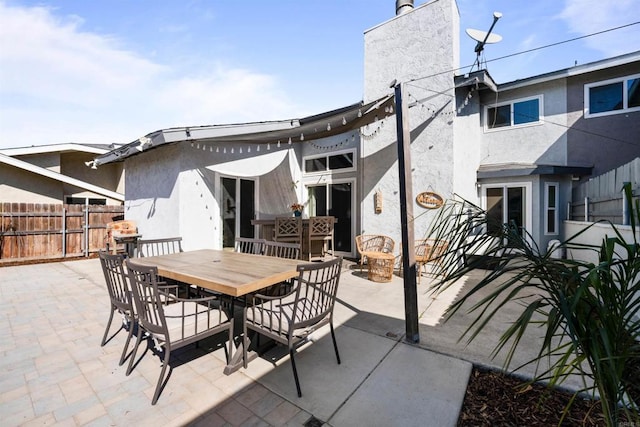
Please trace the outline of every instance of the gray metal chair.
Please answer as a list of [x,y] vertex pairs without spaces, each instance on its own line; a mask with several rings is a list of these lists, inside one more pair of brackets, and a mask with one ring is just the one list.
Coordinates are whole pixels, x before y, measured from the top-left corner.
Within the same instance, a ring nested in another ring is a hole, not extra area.
[[[182,245],[181,246],[182,238],[180,237],[168,237],[170,238],[150,239],[138,239],[136,246],[136,251],[137,257],[144,257],[165,255],[183,252]],[[190,286],[171,279],[161,277],[158,282],[162,285],[166,285],[167,289],[173,288],[178,296],[181,288],[183,289],[187,296],[190,294]]]
[[264,255],[282,258],[293,259],[299,259],[300,255],[301,245],[298,243],[291,243],[271,241],[264,241],[263,248],[264,248],[263,253]]
[[[127,370],[127,374],[132,370],[137,350],[144,333],[148,334],[149,341],[158,352],[163,351],[162,367],[151,404],[156,403],[163,386],[166,370],[169,365],[172,350],[180,348],[199,341],[205,338],[224,332],[228,333],[228,348],[224,345],[227,362],[230,360],[233,346],[233,317],[226,313],[218,296],[211,296],[203,298],[182,299],[169,294],[165,294],[158,288],[157,268],[138,265],[127,258],[126,263],[139,325],[136,344]],[[167,305],[163,304],[165,298],[171,299],[172,303]]]
[[266,241],[263,239],[254,238],[236,237],[234,250],[235,252],[255,254],[263,255],[263,246]]
[[169,237],[171,238],[151,239],[137,239],[137,257],[143,257],[163,255],[183,252],[182,245],[181,247],[182,237]]
[[126,254],[116,254],[112,255],[104,251],[100,251],[99,256],[106,284],[110,299],[110,316],[100,345],[103,346],[107,343],[107,339],[114,315],[117,311],[122,317],[122,325],[112,337],[116,335],[123,329],[128,329],[128,335],[120,358],[119,365],[122,365],[125,361],[128,348],[133,333],[135,321],[135,313],[130,289],[124,269],[124,261],[127,257]]
[[339,257],[325,262],[302,264],[297,267],[299,274],[296,280],[295,287],[289,294],[276,297],[271,297],[264,295],[255,295],[254,305],[245,307],[243,313],[243,323],[244,343],[243,347],[244,367],[247,366],[247,350],[249,345],[248,330],[254,331],[288,347],[292,367],[298,395],[302,396],[299,380],[294,357],[297,347],[305,343],[308,334],[329,323],[337,362],[341,363],[335,336],[333,324],[333,314],[343,258]]

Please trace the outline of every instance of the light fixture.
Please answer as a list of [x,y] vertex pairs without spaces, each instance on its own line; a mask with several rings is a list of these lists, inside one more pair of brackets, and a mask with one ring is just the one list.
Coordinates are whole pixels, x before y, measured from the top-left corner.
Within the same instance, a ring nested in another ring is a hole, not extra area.
[[288,144],[291,145],[292,143],[291,137],[289,137],[288,140]]
[[329,122],[327,125],[327,131],[331,131],[331,125]]
[[303,141],[304,141],[304,135],[305,134],[301,133],[300,140]]
[[347,122],[345,117],[343,117],[342,120],[342,124],[345,125],[346,125]]

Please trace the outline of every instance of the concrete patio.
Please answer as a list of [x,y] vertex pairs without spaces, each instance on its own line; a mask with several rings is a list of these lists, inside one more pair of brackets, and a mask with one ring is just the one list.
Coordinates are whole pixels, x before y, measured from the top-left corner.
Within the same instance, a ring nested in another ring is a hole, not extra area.
[[[328,328],[317,332],[312,343],[301,348],[296,358],[303,396],[297,397],[288,356],[277,347],[229,376],[223,374],[224,352],[214,339],[174,352],[173,370],[156,406],[149,404],[160,370],[160,359],[148,351],[129,376],[125,375],[126,366],[117,366],[126,335],[122,330],[102,348],[100,342],[108,316],[108,297],[98,259],[0,268],[2,286],[0,290],[2,312],[1,337],[0,411],[3,425],[128,425],[278,426],[282,425],[455,426],[473,363],[501,366],[501,360],[491,360],[488,356],[504,326],[501,318],[470,346],[456,342],[470,320],[462,313],[443,325],[440,318],[462,287],[472,285],[475,277],[469,277],[435,299],[428,290],[431,279],[424,275],[418,288],[421,344],[412,346],[405,342],[403,280],[396,275],[390,283],[373,283],[353,263],[345,262],[335,311],[336,334],[343,364],[336,363]],[[523,360],[531,354],[525,349],[515,357]],[[115,332],[118,326],[114,320],[111,331]]]

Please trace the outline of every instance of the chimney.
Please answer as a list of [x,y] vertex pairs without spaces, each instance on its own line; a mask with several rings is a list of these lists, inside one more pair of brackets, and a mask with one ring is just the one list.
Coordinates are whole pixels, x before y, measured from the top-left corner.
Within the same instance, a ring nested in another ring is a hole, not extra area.
[[414,9],[413,8],[413,0],[396,0],[396,16],[399,15],[409,12]]

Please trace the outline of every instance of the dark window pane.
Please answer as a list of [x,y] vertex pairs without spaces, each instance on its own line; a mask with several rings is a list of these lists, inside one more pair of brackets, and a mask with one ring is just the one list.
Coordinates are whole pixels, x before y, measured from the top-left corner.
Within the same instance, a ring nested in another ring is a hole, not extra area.
[[488,108],[488,114],[487,121],[489,129],[503,127],[511,125],[511,110],[510,105],[505,105],[503,106]]
[[327,161],[326,157],[320,157],[322,158],[308,159],[305,162],[305,171],[307,172],[311,172],[326,171],[327,169]]
[[330,203],[331,207],[328,214],[336,217],[339,221],[335,224],[334,237],[334,246],[336,251],[352,252],[352,232],[351,228],[352,220],[352,187],[351,183],[343,183],[339,184],[330,184]]
[[331,170],[349,168],[353,168],[353,152],[348,152],[350,153],[346,153],[338,155],[334,155],[329,157],[329,169]]
[[507,188],[508,200],[508,209],[507,216],[508,222],[511,226],[514,223],[520,230],[524,225],[524,188],[522,187]]
[[589,93],[589,110],[590,114],[618,110],[623,109],[623,87],[622,82],[617,82],[611,84],[590,88]]
[[535,122],[539,121],[539,99],[533,99],[531,100],[514,103],[514,125]]
[[547,233],[556,233],[555,216],[555,210],[548,210],[547,213]]
[[548,189],[548,207],[551,208],[555,208],[556,206],[556,187],[554,186],[549,186]]
[[240,180],[240,186],[241,190],[240,199],[240,236],[251,238],[255,237],[255,227],[250,223],[255,217],[255,200],[254,196],[255,192],[255,182],[251,180]]
[[628,95],[628,108],[636,107],[640,107],[640,77],[635,79],[631,79],[627,81]]

